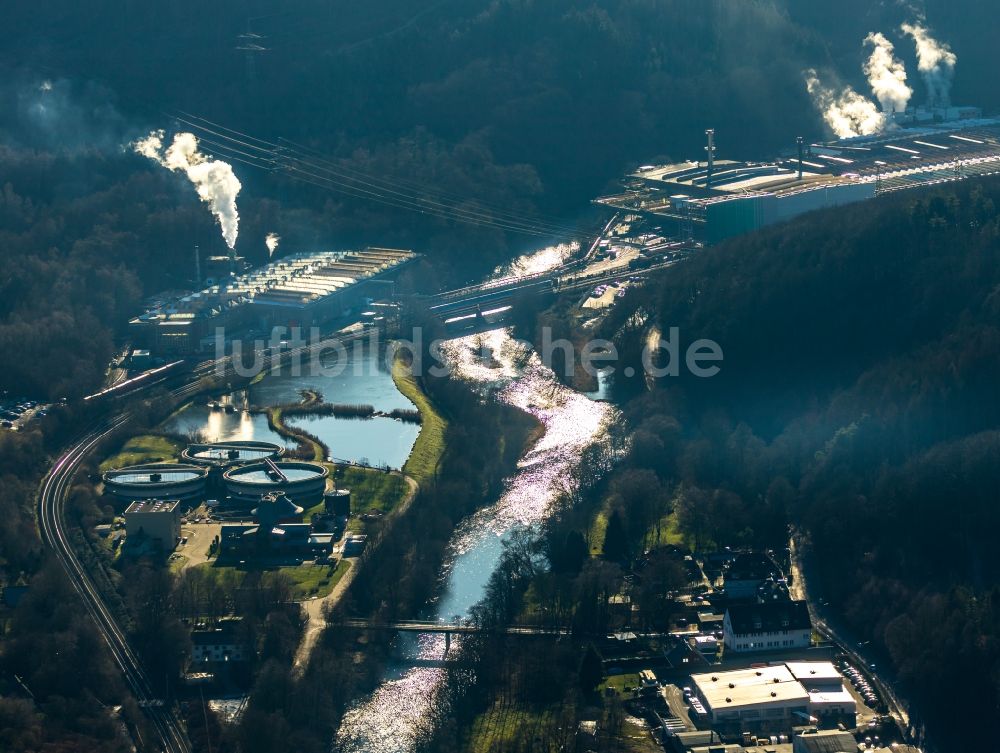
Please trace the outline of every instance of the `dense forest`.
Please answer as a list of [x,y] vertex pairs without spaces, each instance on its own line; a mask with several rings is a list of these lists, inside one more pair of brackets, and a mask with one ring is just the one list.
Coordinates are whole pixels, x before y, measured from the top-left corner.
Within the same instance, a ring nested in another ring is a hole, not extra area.
[[[649,325],[678,328],[686,340],[708,336],[725,351],[721,372],[710,379],[685,374],[658,380],[652,390],[620,379],[618,388],[634,392],[625,409],[633,424],[631,457],[611,482],[613,488],[644,472],[647,490],[661,487],[659,507],[651,512],[616,493],[610,495],[617,542],[643,541],[653,523],[667,513],[689,544],[703,550],[724,546],[786,546],[788,524],[799,529],[807,546],[813,596],[830,602],[855,634],[876,641],[928,721],[940,726],[961,715],[994,719],[1000,706],[1000,571],[991,546],[998,519],[1000,408],[994,379],[1000,368],[1000,278],[1000,181],[989,179],[812,214],[784,226],[728,242],[662,274],[605,323],[629,358],[635,358]],[[951,732],[967,746],[986,741],[990,733],[975,727]]]
[[[124,148],[152,128],[183,129],[188,112],[272,143],[287,137],[353,175],[372,176],[447,201],[491,221],[468,224],[382,202],[317,181],[308,182],[245,164],[247,136],[217,152],[232,162],[244,187],[238,201],[243,224],[236,250],[254,264],[266,260],[265,233],[278,232],[282,252],[369,243],[413,248],[428,255],[437,284],[466,281],[523,250],[575,233],[589,200],[627,167],[656,158],[687,158],[700,152],[704,127],[714,126],[726,156],[762,157],[802,135],[825,135],[802,83],[802,69],[815,65],[860,86],[861,37],[870,29],[894,30],[912,11],[898,4],[838,3],[834,25],[828,7],[801,0],[757,0],[745,3],[629,0],[535,2],[450,0],[429,4],[398,0],[352,5],[309,0],[200,3],[73,3],[47,0],[5,9],[5,43],[0,53],[0,240],[7,262],[0,277],[0,351],[21,356],[5,368],[0,387],[43,397],[73,396],[94,386],[144,295],[191,285],[193,245],[206,254],[225,252],[221,236],[183,177],[163,171]],[[997,91],[982,82],[991,50],[979,30],[988,26],[992,10],[984,0],[959,3],[928,2],[928,15],[961,56],[954,99],[995,108]],[[497,219],[513,215],[538,225],[536,232],[513,232]],[[240,51],[252,38],[266,51]],[[900,45],[899,53],[912,63],[913,50]]]
[[[210,255],[226,250],[218,229],[186,180],[128,151],[128,143],[155,128],[184,129],[187,112],[268,141],[292,140],[341,170],[398,182],[494,219],[514,215],[571,233],[588,226],[587,202],[625,170],[647,161],[700,155],[704,128],[715,127],[723,156],[758,158],[805,136],[826,136],[801,79],[807,66],[862,89],[860,40],[875,28],[891,32],[914,12],[907,3],[691,0],[462,0],[332,3],[325,0],[221,0],[211,4],[43,0],[6,7],[0,61],[0,349],[4,362],[0,390],[49,399],[82,395],[97,385],[146,295],[191,286],[193,246]],[[626,354],[635,355],[644,321],[719,341],[726,353],[722,374],[706,381],[682,377],[647,392],[622,382],[632,432],[629,459],[599,487],[607,525],[599,558],[589,558],[591,509],[574,499],[557,515],[545,543],[553,570],[548,598],[572,593],[576,621],[604,625],[599,609],[665,519],[698,548],[764,542],[782,546],[790,523],[805,534],[824,597],[884,650],[929,719],[997,718],[1000,681],[998,566],[992,552],[1000,421],[996,391],[1000,183],[988,181],[825,212],[714,248],[631,296],[606,327]],[[0,555],[5,583],[32,582],[31,595],[5,618],[0,670],[0,749],[125,751],[129,733],[142,724],[84,613],[43,553],[33,523],[33,495],[49,454],[84,423],[64,426],[58,409],[43,426],[0,436]],[[412,248],[426,255],[421,287],[461,283],[526,250],[566,237],[510,231],[497,222],[463,223],[362,198],[243,163],[227,149],[241,182],[239,253],[255,264],[266,261],[265,233],[281,234],[280,253],[372,243]],[[315,669],[298,685],[291,678],[288,649],[300,626],[263,609],[259,633],[270,651],[244,729],[228,745],[322,748],[341,704],[373,678],[353,675],[355,639],[328,634]],[[371,570],[372,583],[397,580],[407,612],[420,602],[450,525],[481,490],[484,467],[495,484],[509,460],[455,428],[449,471],[418,523],[435,532],[434,545],[418,552],[408,523],[399,546],[411,559]],[[954,100],[996,110],[994,2],[927,0],[921,10],[959,55]],[[648,609],[678,573],[665,561],[648,577]],[[132,602],[134,614],[147,614],[145,652],[156,654],[156,613]],[[316,719],[323,722],[295,739],[288,731]],[[989,728],[968,725],[968,745]],[[375,613],[382,605],[358,600],[357,610]],[[897,50],[915,71],[910,46]]]

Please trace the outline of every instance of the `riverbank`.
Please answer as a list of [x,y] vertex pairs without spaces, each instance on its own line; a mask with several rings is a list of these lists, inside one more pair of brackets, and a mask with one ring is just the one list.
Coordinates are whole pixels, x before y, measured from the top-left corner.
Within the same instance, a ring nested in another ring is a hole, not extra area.
[[319,403],[323,399],[316,391],[304,390],[302,403],[290,405],[270,406],[263,408],[252,408],[250,413],[263,413],[267,419],[268,427],[282,438],[296,442],[298,446],[289,455],[305,460],[316,462],[324,462],[329,456],[330,450],[318,437],[298,427],[292,427],[285,423],[283,419],[286,409],[295,408],[307,410]]
[[404,474],[412,477],[419,483],[426,482],[435,476],[445,450],[445,435],[448,423],[435,408],[410,370],[410,366],[397,356],[392,365],[392,379],[398,390],[416,406],[421,418],[421,427],[420,432],[407,460],[403,467]]
[[[352,489],[352,518],[348,528],[355,532],[367,532],[366,517],[377,515],[377,538],[371,542],[371,551],[377,550],[381,535],[392,528],[395,522],[406,514],[419,493],[421,481],[429,481],[436,473],[445,448],[445,432],[447,424],[404,363],[398,359],[392,365],[392,378],[398,390],[417,406],[420,418],[421,430],[401,473],[392,472],[407,485],[405,493],[399,501],[389,505],[374,504],[355,489],[350,479],[342,479],[347,487]],[[327,617],[341,602],[361,568],[361,563],[357,558],[341,559],[341,565],[347,565],[339,581],[328,595],[303,602],[303,609],[306,622],[302,638],[293,663],[293,669],[299,677],[305,671],[317,641],[326,625]],[[303,408],[307,409],[320,403],[323,398],[316,392],[304,393]],[[275,422],[275,430],[289,431],[278,413]],[[302,431],[317,447],[323,444],[317,439]],[[344,472],[357,473],[362,469],[344,467]],[[333,463],[327,463],[333,474],[337,471]]]

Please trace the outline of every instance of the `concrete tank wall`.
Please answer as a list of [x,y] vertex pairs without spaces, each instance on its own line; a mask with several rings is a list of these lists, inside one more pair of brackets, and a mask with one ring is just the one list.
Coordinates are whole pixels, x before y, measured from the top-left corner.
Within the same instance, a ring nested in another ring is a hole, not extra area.
[[302,462],[284,461],[273,464],[290,478],[286,481],[277,481],[266,477],[267,464],[261,463],[232,467],[223,474],[223,483],[226,494],[237,504],[252,503],[259,503],[262,495],[271,492],[280,492],[285,494],[295,503],[308,507],[322,500],[328,474],[327,468],[319,464]]
[[168,499],[185,501],[203,498],[206,492],[207,478],[207,469],[198,466],[162,463],[135,466],[109,471],[103,475],[105,493],[124,500]]

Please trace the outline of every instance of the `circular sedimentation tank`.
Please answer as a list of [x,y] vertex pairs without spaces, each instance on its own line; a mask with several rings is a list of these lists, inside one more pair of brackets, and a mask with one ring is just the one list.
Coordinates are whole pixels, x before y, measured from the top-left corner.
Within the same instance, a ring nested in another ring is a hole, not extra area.
[[182,457],[185,462],[204,466],[223,467],[252,463],[259,463],[267,459],[278,460],[284,455],[285,448],[275,443],[249,440],[243,441],[238,440],[212,443],[198,443],[190,445],[183,451]]
[[106,492],[122,499],[135,500],[161,499],[166,500],[187,500],[205,496],[208,470],[194,465],[167,463],[157,463],[127,467],[109,471],[103,474],[102,478]]
[[223,481],[226,492],[232,501],[259,503],[263,494],[272,493],[286,494],[296,504],[312,504],[322,499],[329,470],[320,464],[300,461],[276,461],[267,460],[263,462],[231,467],[223,473]]

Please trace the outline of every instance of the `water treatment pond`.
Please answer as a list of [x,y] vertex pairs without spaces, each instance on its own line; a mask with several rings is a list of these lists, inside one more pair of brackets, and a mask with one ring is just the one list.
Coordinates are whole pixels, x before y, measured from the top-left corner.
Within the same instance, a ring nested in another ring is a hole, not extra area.
[[[299,402],[304,390],[318,391],[330,403],[371,405],[378,411],[387,413],[395,409],[414,410],[415,406],[396,388],[384,358],[384,350],[369,345],[340,355],[330,353],[320,357],[320,369],[313,369],[309,363],[303,363],[300,375],[293,375],[288,367],[278,374],[270,375],[246,390],[226,397],[220,402],[234,405],[235,413],[210,409],[205,403],[193,405],[173,416],[165,425],[166,430],[189,436],[199,435],[204,441],[255,440],[276,442],[285,446],[290,445],[268,427],[266,416],[249,413],[250,406],[271,406]],[[400,468],[406,460],[419,432],[419,425],[384,417],[361,419],[330,416],[294,416],[287,419],[289,425],[298,426],[319,438],[329,447],[332,459]]]

